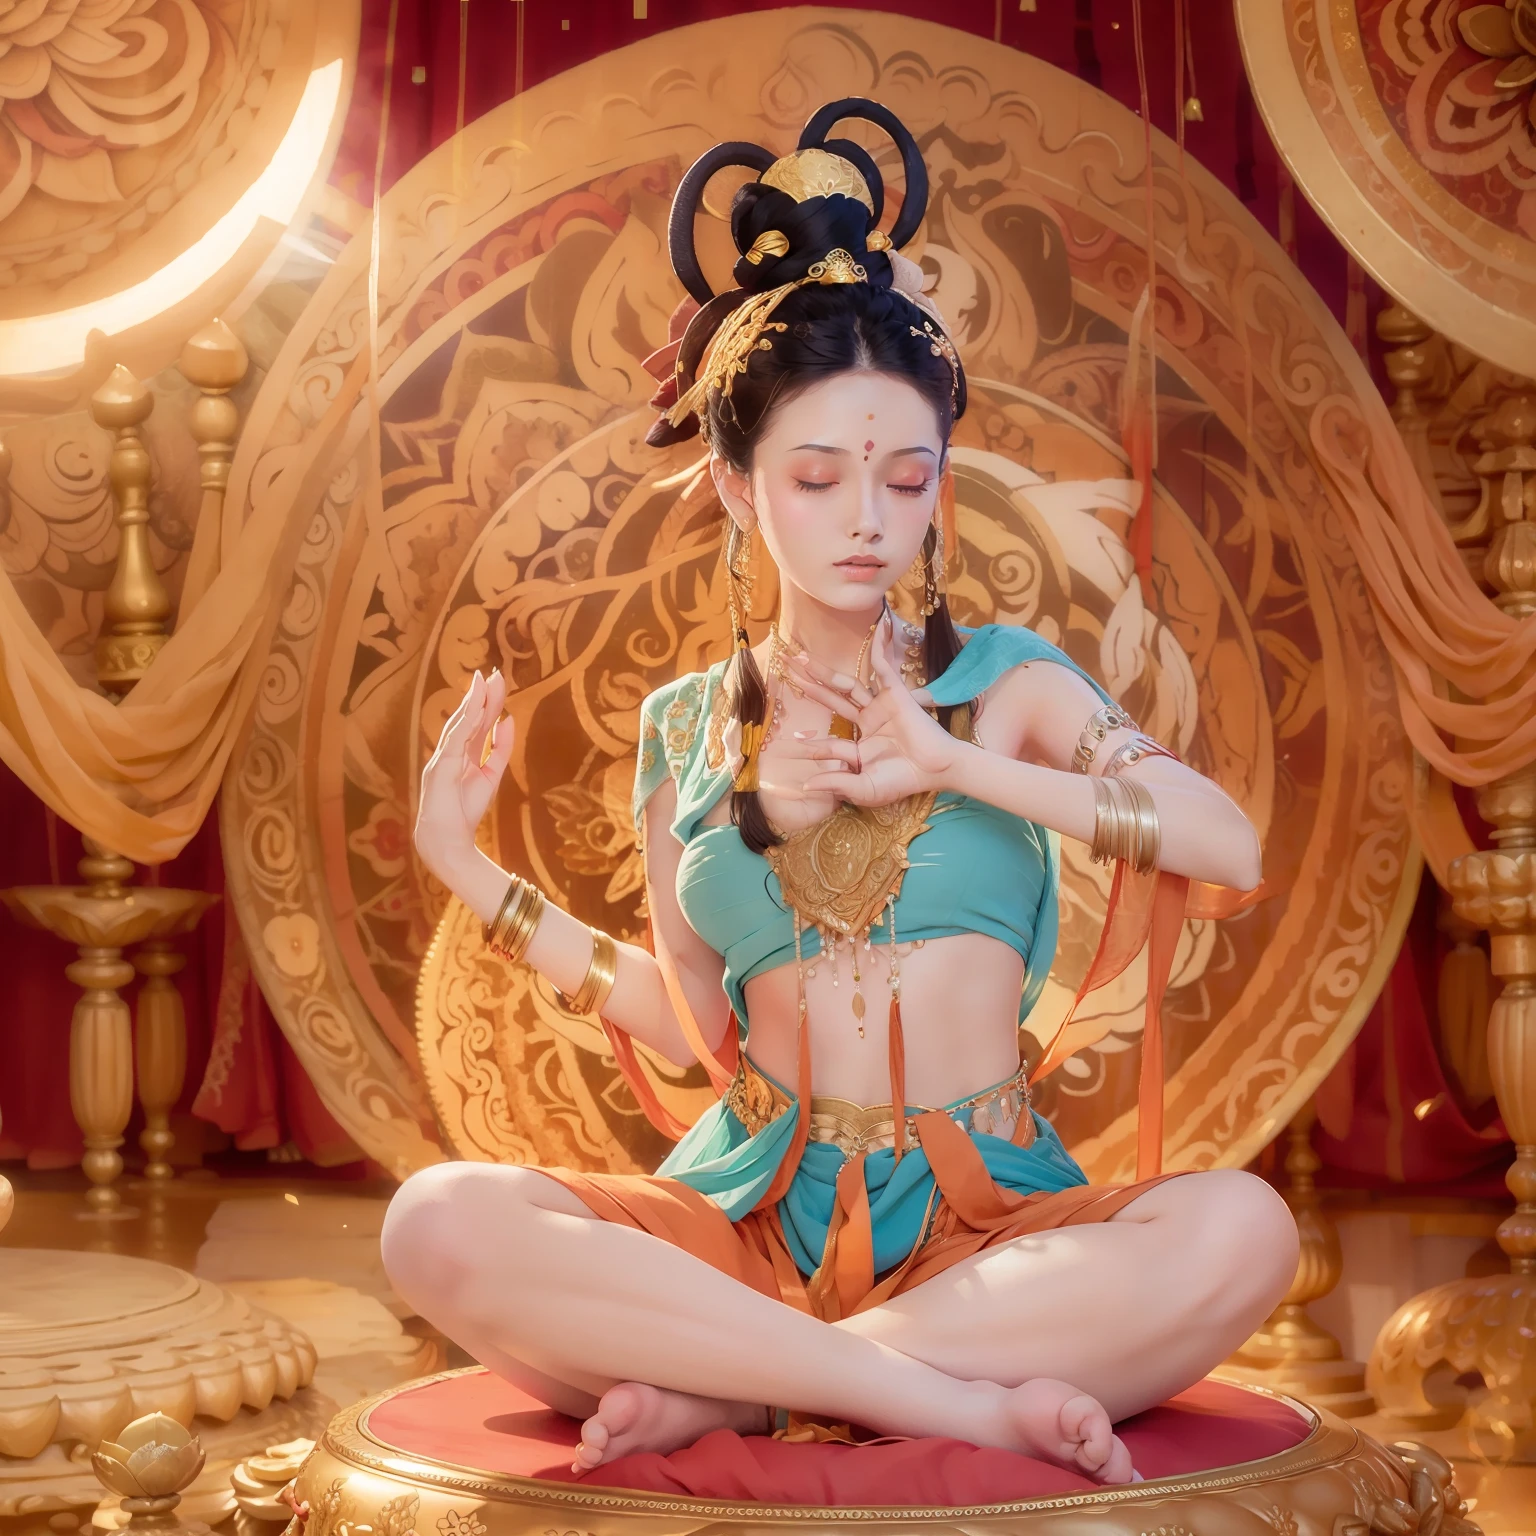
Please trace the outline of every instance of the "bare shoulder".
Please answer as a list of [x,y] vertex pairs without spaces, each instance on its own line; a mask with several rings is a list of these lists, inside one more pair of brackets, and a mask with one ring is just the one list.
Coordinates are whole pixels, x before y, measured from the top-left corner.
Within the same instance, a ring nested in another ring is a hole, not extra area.
[[1074,668],[1043,657],[1011,667],[984,693],[979,722],[984,745],[991,750],[1061,768],[1067,767],[1083,727],[1103,702],[1093,687]]

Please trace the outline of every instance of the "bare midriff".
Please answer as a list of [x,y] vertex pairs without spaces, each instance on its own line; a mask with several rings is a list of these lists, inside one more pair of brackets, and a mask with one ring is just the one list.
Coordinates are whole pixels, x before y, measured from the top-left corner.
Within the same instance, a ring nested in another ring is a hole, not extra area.
[[[962,1100],[1008,1078],[1019,1066],[1017,1015],[1024,965],[1016,950],[989,936],[971,933],[928,939],[917,947],[903,941],[899,957],[908,1103],[940,1105]],[[848,945],[838,948],[835,967],[829,954],[808,960],[807,995],[813,1091],[866,1106],[890,1102],[888,951],[877,943],[867,949],[858,943],[859,989],[865,1000],[864,1036],[858,1034]],[[750,1026],[748,1050],[760,1069],[783,1084],[794,1085],[797,1074],[797,995],[795,966],[791,962],[752,978],[745,987]]]

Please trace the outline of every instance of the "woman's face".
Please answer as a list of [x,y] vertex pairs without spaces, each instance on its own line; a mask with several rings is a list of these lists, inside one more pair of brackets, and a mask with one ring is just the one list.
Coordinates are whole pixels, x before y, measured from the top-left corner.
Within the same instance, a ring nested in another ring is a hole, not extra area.
[[711,468],[728,512],[747,528],[756,522],[782,578],[818,602],[846,612],[874,609],[916,558],[933,515],[945,451],[934,409],[912,385],[888,374],[860,371],[835,376],[804,390],[774,410],[755,450],[750,475],[742,477],[716,456]]

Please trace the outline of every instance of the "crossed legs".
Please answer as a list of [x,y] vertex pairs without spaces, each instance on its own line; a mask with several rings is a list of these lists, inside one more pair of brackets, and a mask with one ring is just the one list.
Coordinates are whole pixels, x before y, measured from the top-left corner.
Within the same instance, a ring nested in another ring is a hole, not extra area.
[[394,1198],[382,1236],[384,1263],[397,1290],[426,1317],[489,1368],[560,1411],[584,1418],[584,1465],[638,1449],[673,1449],[713,1427],[761,1428],[770,1402],[900,1435],[942,1435],[1048,1457],[1118,1482],[1129,1475],[1129,1460],[1109,1443],[1109,1424],[1155,1404],[1199,1379],[1235,1349],[1279,1301],[1294,1276],[1298,1242],[1288,1210],[1266,1183],[1232,1170],[1191,1175],[1156,1186],[1106,1222],[1022,1238],[981,1253],[880,1307],[830,1326],[743,1286],[690,1254],[646,1233],[600,1221],[565,1187],[535,1170],[453,1162],[415,1174]]

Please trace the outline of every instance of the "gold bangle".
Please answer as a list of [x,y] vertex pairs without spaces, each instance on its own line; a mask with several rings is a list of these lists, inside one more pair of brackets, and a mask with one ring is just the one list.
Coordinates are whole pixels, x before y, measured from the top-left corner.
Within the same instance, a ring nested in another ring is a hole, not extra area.
[[1098,746],[1102,744],[1112,730],[1136,727],[1130,716],[1116,704],[1106,704],[1097,709],[1086,724],[1074,749],[1071,766],[1072,771],[1086,774],[1093,763]]
[[483,940],[491,947],[497,947],[497,937],[515,899],[520,894],[523,884],[520,876],[514,875],[510,878],[506,891],[492,920],[482,926]]
[[1095,824],[1090,849],[1090,858],[1093,863],[1106,864],[1112,861],[1117,840],[1114,834],[1116,822],[1112,786],[1115,781],[1093,776],[1091,780],[1095,804]]
[[618,958],[616,942],[607,934],[594,928],[590,930],[593,942],[592,954],[586,974],[575,993],[568,997],[561,995],[569,1011],[581,1015],[601,1014],[615,984]]
[[543,892],[527,881],[520,881],[521,890],[509,916],[505,921],[500,931],[493,931],[489,943],[493,951],[514,962],[522,961],[543,916],[546,902]]
[[508,895],[486,935],[487,944],[495,953],[505,954],[507,946],[507,936],[511,928],[518,920],[518,915],[528,901],[529,885],[519,877],[514,877]]
[[1095,826],[1090,852],[1091,861],[1106,864],[1125,859],[1140,874],[1155,867],[1160,844],[1160,831],[1152,798],[1146,787],[1133,780],[1111,779],[1095,776],[1092,780],[1095,798]]
[[1135,779],[1116,780],[1129,789],[1135,808],[1135,848],[1133,867],[1139,875],[1148,873],[1157,867],[1160,854],[1160,824],[1152,794],[1146,785]]

